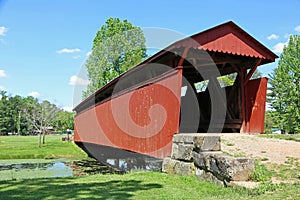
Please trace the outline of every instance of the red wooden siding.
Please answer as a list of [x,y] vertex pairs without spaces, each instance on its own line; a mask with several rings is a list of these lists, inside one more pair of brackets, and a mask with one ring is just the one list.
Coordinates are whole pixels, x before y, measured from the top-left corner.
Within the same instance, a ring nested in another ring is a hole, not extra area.
[[173,75],[153,84],[148,85],[107,101],[76,115],[75,120],[75,136],[74,140],[77,142],[85,142],[114,147],[149,155],[160,158],[170,155],[172,138],[173,134],[178,132],[179,126],[181,76],[180,71],[173,71]]
[[246,118],[244,121],[242,129],[243,132],[252,134],[259,133],[263,133],[264,131],[264,124],[265,108],[266,100],[267,82],[268,82],[267,78],[262,78],[260,79],[250,80],[246,86]]

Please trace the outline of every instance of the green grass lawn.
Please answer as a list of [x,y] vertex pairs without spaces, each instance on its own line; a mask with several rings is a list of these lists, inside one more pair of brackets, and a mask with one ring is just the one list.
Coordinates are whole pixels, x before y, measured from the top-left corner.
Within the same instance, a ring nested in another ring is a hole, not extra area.
[[0,182],[0,199],[87,199],[114,199],[118,200],[129,199],[214,199],[277,199],[300,199],[299,184],[289,185],[282,185],[276,186],[268,184],[257,189],[249,190],[238,188],[223,188],[207,182],[198,180],[194,177],[187,177],[173,176],[156,172],[136,172],[123,175],[97,175],[68,178],[56,178],[23,180],[5,181]]
[[79,148],[71,142],[65,142],[61,140],[62,136],[54,135],[46,135],[46,143],[42,145],[42,147],[38,149],[38,136],[0,136],[0,159],[22,159],[43,158],[71,158],[80,159],[86,157],[86,154]]

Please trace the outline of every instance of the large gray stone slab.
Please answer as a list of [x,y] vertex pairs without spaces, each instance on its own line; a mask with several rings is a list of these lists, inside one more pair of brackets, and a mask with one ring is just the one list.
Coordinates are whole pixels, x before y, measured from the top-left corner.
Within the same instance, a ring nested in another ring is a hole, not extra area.
[[173,143],[172,148],[172,152],[171,157],[174,159],[188,161],[192,161],[193,144],[186,144],[178,143],[180,144]]
[[169,157],[168,157],[163,160],[162,171],[162,172],[174,175],[175,174],[185,176],[190,176],[195,174],[195,167],[193,162],[188,162],[180,161],[173,159]]
[[194,147],[198,152],[203,151],[220,151],[221,149],[221,143],[220,134],[206,133],[180,133],[173,136],[173,144],[176,143],[190,144],[194,145]]
[[193,153],[193,157],[195,165],[201,169],[210,172],[219,179],[229,181],[244,181],[248,180],[250,174],[254,171],[255,165],[254,160],[249,158],[237,158],[220,153],[205,152],[202,152],[198,153]]
[[172,159],[173,158],[167,157],[163,159],[162,170],[162,172],[169,174],[170,174],[174,175],[175,173],[175,166],[179,164],[180,161]]
[[219,135],[207,135],[209,136],[205,136],[202,142],[203,143],[199,143],[195,142],[194,145],[196,149],[199,149],[199,151],[221,151],[221,140]]
[[173,137],[173,143],[180,143],[189,144],[193,144],[194,137],[198,135],[197,133],[178,133],[180,134],[175,134]]
[[220,174],[231,180],[236,181],[245,181],[249,179],[249,175],[253,172],[255,167],[255,163],[253,159],[249,158],[237,158],[224,155],[226,156],[216,156],[215,159],[216,167],[219,171]]
[[179,164],[175,165],[175,166],[174,170],[175,174],[185,176],[191,176],[195,174],[195,167],[193,162],[188,162],[180,161]]
[[207,168],[209,165],[209,156],[213,156],[212,157],[220,154],[224,154],[220,151],[213,151],[201,152],[197,152],[193,151],[192,155],[193,157],[193,161],[195,165],[196,166],[202,169],[208,170]]

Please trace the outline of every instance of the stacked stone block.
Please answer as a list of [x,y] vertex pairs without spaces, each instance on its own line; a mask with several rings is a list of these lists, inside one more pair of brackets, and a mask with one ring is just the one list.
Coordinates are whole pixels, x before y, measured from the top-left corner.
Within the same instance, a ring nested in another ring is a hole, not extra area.
[[253,172],[255,165],[253,159],[247,158],[238,158],[226,155],[221,152],[221,146],[220,135],[210,133],[206,134],[200,133],[183,133],[174,135],[173,140],[171,157],[164,158],[162,171],[169,174],[175,174],[187,176],[192,175],[196,175],[200,179],[204,179],[215,183],[219,185],[230,185],[230,182],[241,181],[247,181],[249,176]]

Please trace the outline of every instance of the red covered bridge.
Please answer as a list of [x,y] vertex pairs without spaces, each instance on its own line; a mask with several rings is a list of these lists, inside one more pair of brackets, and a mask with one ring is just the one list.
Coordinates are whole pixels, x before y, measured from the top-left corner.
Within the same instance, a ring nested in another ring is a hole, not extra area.
[[[266,97],[267,78],[251,80],[251,77],[259,65],[274,62],[277,56],[234,23],[230,21],[179,41],[167,47],[137,66],[107,84],[74,108],[77,113],[75,117],[75,142],[88,152],[97,152],[109,154],[116,157],[117,152],[121,149],[127,152],[133,152],[158,158],[163,158],[170,155],[171,151],[172,138],[174,134],[190,132],[233,132],[250,133],[262,133],[264,129],[264,117]],[[234,84],[229,84],[225,80],[230,77]]]

